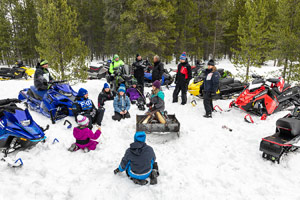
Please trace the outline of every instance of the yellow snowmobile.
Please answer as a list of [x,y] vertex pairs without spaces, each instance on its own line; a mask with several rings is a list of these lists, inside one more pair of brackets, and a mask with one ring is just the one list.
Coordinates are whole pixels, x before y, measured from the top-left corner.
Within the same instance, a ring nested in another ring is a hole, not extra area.
[[[233,95],[239,93],[244,89],[246,85],[237,80],[235,80],[231,77],[231,73],[228,71],[224,71],[224,69],[217,69],[220,74],[220,85],[218,90],[214,96],[212,97],[215,99],[225,99],[232,98]],[[205,69],[204,69],[196,76],[191,84],[189,84],[188,88],[188,92],[194,96],[201,97],[200,92],[202,84],[203,86],[203,81],[205,77]]]
[[22,61],[17,61],[15,64],[17,65],[11,68],[5,67],[7,68],[0,68],[0,80],[4,80],[17,79],[25,78],[27,81],[28,77],[32,77],[36,71],[32,68],[24,66]]

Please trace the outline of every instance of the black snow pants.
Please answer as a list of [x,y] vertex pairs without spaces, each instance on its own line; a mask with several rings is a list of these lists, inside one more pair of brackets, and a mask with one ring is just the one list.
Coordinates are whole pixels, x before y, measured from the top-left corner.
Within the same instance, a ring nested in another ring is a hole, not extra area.
[[208,115],[212,113],[213,109],[212,94],[212,92],[208,91],[204,91],[204,100],[203,100],[205,111],[206,111],[206,115]]
[[186,104],[187,102],[187,94],[188,84],[186,83],[182,83],[180,84],[176,84],[175,91],[174,89],[173,96],[173,102],[178,102],[178,95],[181,90],[181,94],[182,102],[181,104]]

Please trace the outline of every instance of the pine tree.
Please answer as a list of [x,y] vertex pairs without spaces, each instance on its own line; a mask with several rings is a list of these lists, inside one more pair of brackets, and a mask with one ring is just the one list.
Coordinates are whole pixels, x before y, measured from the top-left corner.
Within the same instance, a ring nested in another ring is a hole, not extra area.
[[249,75],[249,71],[251,66],[259,67],[261,63],[265,58],[269,56],[268,53],[272,47],[271,40],[271,29],[272,23],[268,21],[268,15],[270,14],[267,9],[268,7],[268,0],[259,0],[257,1],[247,0],[245,7],[246,11],[245,16],[239,18],[239,26],[237,31],[239,40],[237,49],[232,50],[235,54],[234,59],[234,63],[237,69],[246,68],[246,72],[245,79],[248,83]]
[[0,57],[1,63],[5,64],[9,64],[9,60],[11,55],[11,39],[12,41],[11,35],[11,31],[12,33],[10,22],[8,18],[7,17],[8,10],[6,6],[6,2],[2,1],[4,2],[0,3]]
[[293,80],[300,80],[299,74],[300,70],[298,69],[298,65],[292,64],[298,61],[299,63],[300,55],[300,32],[299,34],[300,26],[300,15],[299,17],[300,9],[300,2],[298,1],[284,0],[280,0],[278,5],[277,14],[277,22],[275,26],[275,31],[273,36],[276,43],[276,47],[274,49],[273,54],[274,52],[274,57],[280,60],[284,60],[284,68],[282,74],[283,78],[288,77],[288,80],[292,79]]
[[171,60],[174,49],[175,38],[176,34],[175,29],[175,23],[171,20],[175,10],[171,2],[166,0],[151,0],[147,1],[139,0],[127,0],[126,3],[126,11],[121,14],[121,21],[123,34],[127,36],[125,39],[128,51],[132,53],[137,52],[145,56],[151,57],[156,54],[161,55],[161,57],[167,60]]
[[56,78],[61,79],[77,79],[84,80],[87,75],[87,67],[85,63],[88,55],[88,50],[83,41],[82,42],[77,30],[77,13],[67,4],[67,0],[41,0],[39,4],[41,9],[39,12],[38,21],[38,31],[37,35],[40,45],[36,48],[42,58],[47,59],[51,67],[56,73]]

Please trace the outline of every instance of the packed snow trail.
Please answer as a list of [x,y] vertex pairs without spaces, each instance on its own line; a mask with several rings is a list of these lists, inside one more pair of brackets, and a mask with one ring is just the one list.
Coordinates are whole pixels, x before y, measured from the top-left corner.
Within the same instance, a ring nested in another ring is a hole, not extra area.
[[[64,120],[60,120],[53,126],[50,120],[42,115],[33,111],[30,112],[37,123],[42,126],[50,125],[50,129],[46,132],[47,140],[45,144],[40,143],[33,149],[12,155],[23,160],[24,166],[18,169],[9,168],[6,163],[0,161],[0,199],[115,199],[233,199],[300,199],[299,189],[300,183],[300,154],[296,152],[285,157],[280,165],[262,159],[259,149],[261,138],[274,133],[276,120],[289,112],[287,111],[280,112],[268,117],[266,121],[260,121],[258,117],[254,117],[255,124],[245,123],[243,118],[245,113],[236,109],[229,112],[213,113],[213,119],[203,118],[204,110],[202,100],[196,99],[198,104],[194,107],[189,103],[183,107],[180,103],[172,104],[172,94],[174,87],[169,90],[163,87],[166,99],[166,109],[170,115],[175,113],[181,124],[181,135],[179,139],[176,134],[152,135],[147,135],[147,143],[153,147],[156,154],[160,172],[157,186],[141,186],[133,184],[127,177],[125,173],[114,175],[113,170],[117,168],[125,151],[133,140],[136,121],[135,115],[145,113],[138,110],[136,105],[132,105],[130,110],[131,118],[118,122],[112,121],[113,110],[112,101],[104,103],[106,109],[103,121],[102,132],[97,149],[88,153],[67,151],[67,149],[74,141],[72,130],[63,125]],[[13,80],[0,82],[1,92],[0,98],[16,98],[20,90],[33,84],[32,80],[24,81]],[[76,91],[81,87],[86,88],[89,92],[90,97],[96,104],[98,95],[104,84],[105,80],[94,80],[72,86]],[[220,101],[213,102],[224,109],[228,109],[230,100]],[[223,125],[233,128],[232,132],[222,129]],[[67,118],[75,126],[74,118]],[[53,144],[51,144],[56,137],[60,141]],[[188,95],[188,102],[195,98]],[[145,89],[150,92],[150,87]]]

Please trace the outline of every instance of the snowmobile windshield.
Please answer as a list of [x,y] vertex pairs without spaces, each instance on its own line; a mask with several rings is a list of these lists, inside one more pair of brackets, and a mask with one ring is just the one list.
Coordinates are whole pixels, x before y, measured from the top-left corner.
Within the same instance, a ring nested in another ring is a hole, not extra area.
[[69,84],[57,84],[56,86],[60,94],[65,95],[63,96],[71,97],[72,95],[72,90],[70,88]]
[[252,83],[249,85],[249,89],[250,91],[254,89],[260,88],[263,84],[264,83]]

